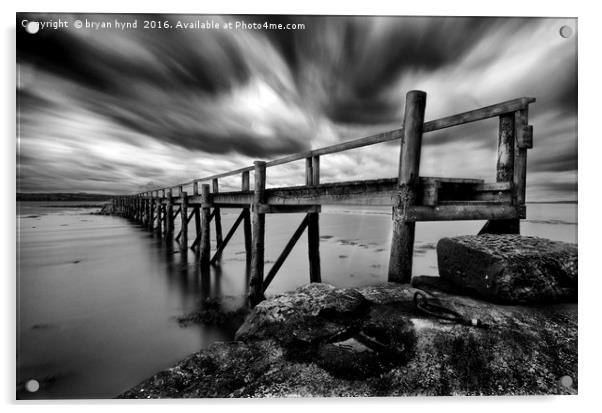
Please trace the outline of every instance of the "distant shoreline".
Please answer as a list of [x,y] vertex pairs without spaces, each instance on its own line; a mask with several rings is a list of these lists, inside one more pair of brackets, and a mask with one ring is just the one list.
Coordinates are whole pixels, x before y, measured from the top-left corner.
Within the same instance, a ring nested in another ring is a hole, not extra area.
[[59,201],[80,202],[84,201],[95,202],[108,202],[117,195],[96,194],[82,193],[16,193],[16,201]]

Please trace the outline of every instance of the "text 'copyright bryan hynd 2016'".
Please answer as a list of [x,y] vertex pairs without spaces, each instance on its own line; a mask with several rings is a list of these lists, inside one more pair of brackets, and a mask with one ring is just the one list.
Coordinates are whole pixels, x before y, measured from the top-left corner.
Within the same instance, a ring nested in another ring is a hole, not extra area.
[[42,20],[22,20],[23,27],[27,27],[28,24],[36,23],[40,30],[53,30],[66,29],[89,30],[181,30],[254,30],[258,31],[265,30],[305,30],[307,27],[305,23],[279,23],[267,21],[241,20],[230,20],[226,18],[220,19],[172,19],[142,20],[137,18],[131,19],[97,19],[82,18],[71,20],[67,19],[51,20],[46,21]]

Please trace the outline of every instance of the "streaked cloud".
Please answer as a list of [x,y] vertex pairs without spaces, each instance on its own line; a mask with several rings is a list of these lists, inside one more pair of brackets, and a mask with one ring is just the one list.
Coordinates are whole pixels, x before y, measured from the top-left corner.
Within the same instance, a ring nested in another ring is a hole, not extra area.
[[[528,199],[576,199],[577,109],[576,35],[566,40],[557,33],[564,23],[576,28],[576,21],[570,19],[281,16],[151,16],[156,20],[213,20],[220,23],[234,20],[304,23],[307,29],[294,31],[160,30],[43,30],[33,36],[21,29],[20,20],[59,17],[19,14],[17,44],[19,123],[19,191],[44,191],[131,192],[154,185],[165,185],[249,165],[254,159],[268,159],[400,127],[404,94],[409,89],[428,91],[427,120],[521,96],[538,98],[529,115],[535,130],[535,148],[529,152]],[[494,177],[497,125],[494,120],[424,135],[421,175]],[[398,145],[384,144],[323,158],[322,163],[323,181],[396,175]],[[272,186],[303,183],[302,163],[271,169],[267,180]],[[125,20],[127,16],[60,15],[62,19]],[[234,188],[239,183],[234,179],[223,182]],[[141,22],[145,16],[131,16]]]

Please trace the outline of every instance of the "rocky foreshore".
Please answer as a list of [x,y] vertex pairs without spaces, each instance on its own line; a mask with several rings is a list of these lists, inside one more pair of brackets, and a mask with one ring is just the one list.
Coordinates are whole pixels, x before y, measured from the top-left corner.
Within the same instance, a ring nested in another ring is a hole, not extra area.
[[[249,315],[236,334],[235,341],[218,343],[187,358],[168,370],[160,372],[119,396],[125,398],[283,397],[453,395],[522,395],[577,394],[577,303],[537,305],[499,305],[452,292],[454,287],[435,277],[416,277],[413,286],[389,283],[359,289],[341,289],[325,284],[310,284],[260,303]],[[418,291],[424,292],[428,302],[453,311],[488,328],[460,324],[440,319],[416,306],[413,295]]]

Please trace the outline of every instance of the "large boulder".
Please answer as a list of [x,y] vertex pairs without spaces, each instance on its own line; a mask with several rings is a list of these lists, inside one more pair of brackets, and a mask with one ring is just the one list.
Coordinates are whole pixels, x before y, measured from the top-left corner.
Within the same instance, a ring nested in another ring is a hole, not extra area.
[[543,303],[573,301],[577,301],[577,245],[535,237],[530,237],[512,234],[495,235],[490,233],[476,236],[462,236],[441,239],[437,245],[437,251],[439,274],[442,279],[452,283],[462,290],[475,294],[492,302],[505,303]]
[[313,283],[298,288],[292,293],[278,295],[257,305],[253,311],[236,333],[235,340],[245,340],[269,338],[285,343],[300,341],[308,343],[342,334],[347,330],[346,323],[341,320],[355,319],[363,315],[368,307],[368,301],[358,291],[351,289],[339,289],[327,284]]
[[433,288],[425,292],[429,302],[448,308],[470,319],[476,318],[489,325],[488,329],[447,322],[422,311],[414,305],[413,297],[418,290],[409,286],[389,283],[358,289],[340,289],[324,284],[314,284],[266,301],[255,308],[237,334],[238,342],[216,344],[191,356],[174,367],[156,375],[121,395],[126,398],[180,397],[355,396],[571,394],[577,393],[577,306],[573,304],[555,304],[544,306],[501,306],[469,297],[452,295]]

